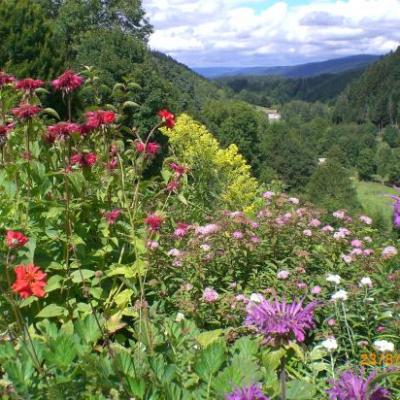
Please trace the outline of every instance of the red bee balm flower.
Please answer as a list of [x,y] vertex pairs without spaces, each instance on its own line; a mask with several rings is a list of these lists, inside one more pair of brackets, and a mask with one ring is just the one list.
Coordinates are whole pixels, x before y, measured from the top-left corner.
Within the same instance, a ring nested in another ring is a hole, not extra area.
[[12,286],[12,290],[20,295],[23,299],[33,296],[40,298],[44,297],[46,293],[45,294],[44,288],[47,284],[46,279],[46,274],[40,270],[41,269],[33,264],[29,264],[27,265],[20,265],[15,268],[16,277],[16,281]]
[[92,153],[77,153],[71,156],[70,159],[70,164],[73,165],[78,165],[81,167],[91,167],[95,164],[97,160],[97,156],[96,154],[91,152]]
[[21,233],[16,231],[14,231],[9,230],[6,234],[5,243],[6,241],[6,246],[10,248],[15,248],[24,246],[29,240],[28,238]]
[[175,115],[171,113],[168,110],[164,109],[163,109],[158,112],[158,116],[164,121],[166,127],[169,128],[173,128],[175,125],[176,124],[175,119]]
[[182,165],[179,165],[175,163],[171,163],[170,166],[171,168],[175,173],[178,177],[180,177],[185,174],[188,170],[188,168]]
[[8,84],[15,82],[15,78],[13,76],[9,75],[3,71],[0,70],[0,87],[1,87]]
[[67,122],[59,122],[58,124],[52,125],[47,128],[47,132],[45,136],[46,141],[53,144],[56,139],[66,139],[73,133],[80,133],[81,128],[79,124]]
[[71,70],[66,70],[61,76],[56,79],[52,81],[52,85],[55,90],[60,91],[64,91],[65,93],[69,93],[77,89],[84,83],[84,79]]
[[30,92],[43,86],[44,82],[41,80],[36,80],[31,78],[27,78],[16,82],[15,87],[17,89],[22,90],[26,92]]
[[147,215],[147,217],[144,221],[147,226],[148,226],[150,231],[155,232],[159,230],[164,220],[164,218],[154,213]]
[[104,213],[104,216],[109,224],[111,225],[115,224],[115,223],[119,217],[122,211],[119,209],[115,209],[111,211],[109,211]]
[[41,111],[41,108],[38,106],[25,103],[26,104],[20,104],[20,106],[12,109],[12,112],[14,116],[20,119],[27,119],[31,118],[37,114]]
[[92,112],[88,112],[86,113],[86,117],[87,119],[86,124],[89,128],[96,129],[100,127],[100,126],[112,124],[115,120],[116,118],[116,114],[111,111],[107,111],[99,110],[97,111]]
[[160,150],[160,145],[158,143],[154,142],[149,142],[146,147],[146,154],[151,155],[156,155]]

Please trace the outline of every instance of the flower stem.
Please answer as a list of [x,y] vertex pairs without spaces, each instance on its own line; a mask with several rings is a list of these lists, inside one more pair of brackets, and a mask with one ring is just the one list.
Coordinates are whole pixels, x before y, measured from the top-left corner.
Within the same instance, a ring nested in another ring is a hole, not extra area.
[[286,361],[285,357],[282,357],[281,361],[279,377],[280,378],[281,398],[281,400],[286,400],[286,380],[287,378],[285,366],[286,366]]

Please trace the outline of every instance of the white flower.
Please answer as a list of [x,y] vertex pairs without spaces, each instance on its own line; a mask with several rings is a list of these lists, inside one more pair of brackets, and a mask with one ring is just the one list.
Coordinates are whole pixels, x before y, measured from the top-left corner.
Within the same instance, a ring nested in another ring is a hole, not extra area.
[[394,344],[391,342],[384,340],[377,340],[374,342],[374,346],[377,351],[384,352],[393,352],[394,350]]
[[329,274],[326,279],[327,282],[331,282],[337,284],[335,285],[339,285],[341,281],[341,277],[339,275]]
[[178,322],[183,322],[181,321],[185,320],[185,315],[183,313],[179,312],[178,311],[175,321]]
[[371,288],[372,286],[372,280],[368,277],[363,277],[360,281],[359,285],[360,287],[364,287],[367,286]]
[[211,248],[210,245],[209,245],[205,243],[206,244],[202,244],[200,247],[203,251],[207,252],[210,251]]
[[297,205],[301,202],[300,201],[298,198],[292,197],[288,199],[289,202],[293,204]]
[[261,303],[264,299],[264,298],[261,294],[257,293],[252,293],[250,297],[250,301],[256,303]]
[[169,249],[168,256],[176,257],[180,257],[182,255],[181,251],[175,248],[174,248],[170,250]]
[[333,294],[331,298],[333,302],[334,301],[340,300],[344,301],[348,299],[348,295],[346,291],[341,289],[342,290],[340,290]]
[[332,352],[336,350],[338,348],[338,344],[335,338],[333,337],[332,337],[325,340],[321,343],[322,347],[324,347],[328,352]]

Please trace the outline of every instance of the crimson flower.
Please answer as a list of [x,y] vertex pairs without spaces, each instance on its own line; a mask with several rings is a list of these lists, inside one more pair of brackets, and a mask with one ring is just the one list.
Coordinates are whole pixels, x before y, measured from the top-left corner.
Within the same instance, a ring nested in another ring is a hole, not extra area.
[[115,224],[115,223],[119,217],[122,211],[119,209],[115,209],[111,211],[109,211],[104,213],[104,216],[109,224],[111,225]]
[[106,168],[110,171],[112,171],[118,168],[118,162],[117,158],[114,158],[107,162]]
[[37,114],[41,111],[40,107],[36,105],[32,105],[27,103],[22,103],[24,104],[20,104],[20,106],[12,109],[12,112],[14,116],[20,119],[27,119],[31,118]]
[[72,70],[67,70],[60,76],[56,79],[52,81],[52,85],[54,89],[58,91],[62,91],[66,93],[69,93],[77,89],[84,83],[84,79],[78,75]]
[[182,165],[176,164],[177,163],[172,163],[171,162],[170,167],[175,173],[178,177],[180,177],[188,172],[188,168]]
[[154,142],[149,142],[146,147],[146,154],[151,155],[156,155],[160,150],[160,145],[158,143]]
[[5,125],[0,125],[0,145],[1,145],[6,141],[8,132],[14,128],[14,124],[9,124]]
[[97,111],[91,112],[87,112],[86,115],[86,124],[89,128],[93,129],[97,129],[102,126],[111,124],[115,121],[116,117],[115,113],[111,111],[107,111],[99,110]]
[[179,185],[180,185],[178,181],[177,180],[173,180],[169,182],[166,187],[167,192],[171,193],[173,192],[177,192],[178,188],[179,190]]
[[15,82],[15,78],[13,76],[9,75],[3,71],[0,70],[0,88],[8,84]]
[[317,306],[317,302],[312,302],[303,308],[303,301],[290,303],[286,303],[286,301],[280,302],[276,299],[273,303],[263,299],[259,304],[250,302],[247,307],[247,315],[245,323],[248,326],[254,326],[258,332],[264,335],[266,342],[275,345],[286,343],[291,340],[295,340],[302,343],[305,340],[306,332],[314,327],[314,311]]
[[47,132],[45,136],[46,140],[50,143],[55,143],[53,142],[57,139],[67,139],[71,134],[76,133],[80,133],[81,128],[79,124],[67,122],[59,122],[58,124],[52,125],[47,128]]
[[146,149],[146,145],[142,142],[140,141],[136,141],[135,144],[135,148],[138,153],[144,153]]
[[44,82],[44,81],[37,79],[28,78],[21,80],[17,81],[15,85],[16,89],[25,91],[26,92],[31,92],[43,86]]
[[173,128],[175,125],[176,124],[175,119],[175,115],[165,109],[163,109],[158,112],[158,116],[164,121],[166,127],[169,128]]
[[261,391],[260,385],[253,385],[237,389],[231,393],[226,395],[226,400],[269,400],[269,398],[263,394],[262,389]]
[[345,371],[337,381],[331,382],[332,388],[328,390],[330,400],[389,400],[391,397],[389,391],[376,384],[375,386],[371,387],[371,383],[376,377],[376,372],[371,373],[368,378],[365,378],[356,374],[351,371]]
[[159,230],[164,220],[164,218],[154,213],[152,213],[147,216],[144,221],[145,223],[148,227],[150,231],[155,232]]
[[6,232],[6,239],[5,237],[6,246],[10,248],[15,248],[24,246],[29,240],[27,237],[20,232],[10,230]]
[[97,160],[97,156],[95,153],[91,152],[88,153],[86,152],[82,153],[78,153],[74,154],[70,157],[70,164],[73,165],[78,165],[81,167],[91,167],[95,164]]
[[12,286],[12,290],[20,295],[23,299],[33,296],[40,298],[45,296],[44,288],[47,284],[46,279],[46,274],[40,270],[41,269],[33,264],[29,264],[27,265],[20,265],[15,268],[16,277],[16,281]]

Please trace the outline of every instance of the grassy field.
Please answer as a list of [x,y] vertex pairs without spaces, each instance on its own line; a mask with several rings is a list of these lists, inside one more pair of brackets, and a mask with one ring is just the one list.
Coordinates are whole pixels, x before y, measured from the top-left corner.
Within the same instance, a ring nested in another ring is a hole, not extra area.
[[392,222],[392,206],[393,202],[389,195],[400,195],[400,192],[395,189],[386,186],[375,182],[371,182],[355,181],[355,185],[357,190],[358,198],[366,213],[368,215],[375,219],[383,228],[390,230]]

